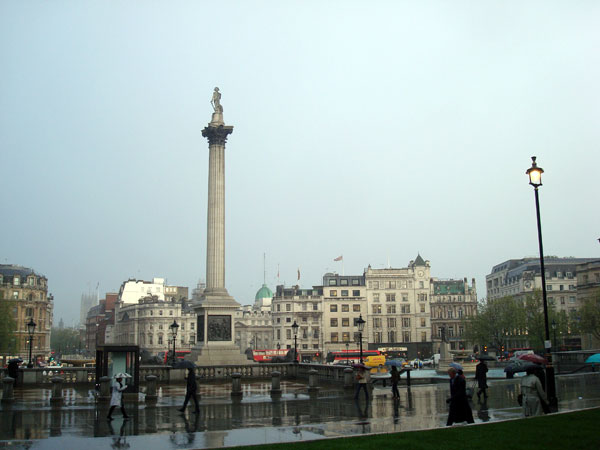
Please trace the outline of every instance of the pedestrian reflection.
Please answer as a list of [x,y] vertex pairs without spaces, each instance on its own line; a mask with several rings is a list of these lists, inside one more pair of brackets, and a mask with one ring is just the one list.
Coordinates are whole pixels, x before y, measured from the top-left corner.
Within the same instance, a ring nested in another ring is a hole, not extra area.
[[363,421],[367,419],[368,417],[368,408],[369,404],[365,403],[364,409],[361,405],[360,401],[357,398],[354,403],[355,403],[356,413],[359,420]]
[[393,400],[393,420],[394,424],[398,424],[399,422],[399,406],[400,402],[399,397],[394,397]]
[[413,399],[413,395],[410,387],[407,387],[407,393],[406,391],[407,399],[407,410],[409,411],[413,411],[414,409]]
[[125,431],[126,422],[124,419],[119,430],[119,435],[116,437],[113,427],[112,422],[109,421],[108,424],[109,430],[111,435],[115,435],[112,437],[113,443],[112,441],[111,447],[117,449],[122,449],[129,448],[130,444],[126,442]]
[[480,407],[477,413],[478,418],[483,422],[488,422],[490,419],[488,408],[487,399],[487,397],[485,397],[483,403],[480,404]]

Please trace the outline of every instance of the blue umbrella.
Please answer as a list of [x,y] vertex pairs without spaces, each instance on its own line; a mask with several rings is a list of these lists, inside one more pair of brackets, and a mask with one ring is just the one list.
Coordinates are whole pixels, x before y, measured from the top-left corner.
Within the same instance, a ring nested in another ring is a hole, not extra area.
[[449,367],[451,367],[457,370],[463,370],[463,368],[461,364],[455,362],[451,362],[450,364],[449,362]]
[[592,355],[586,359],[585,363],[600,363],[600,353],[599,353]]

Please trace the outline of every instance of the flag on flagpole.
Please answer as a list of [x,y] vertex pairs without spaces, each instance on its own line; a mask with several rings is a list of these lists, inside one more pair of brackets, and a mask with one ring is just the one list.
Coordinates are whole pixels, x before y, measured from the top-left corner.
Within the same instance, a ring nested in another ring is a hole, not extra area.
[[299,282],[300,279],[300,270],[298,267],[297,276]]
[[340,256],[334,259],[334,261],[339,261],[343,260],[343,255]]

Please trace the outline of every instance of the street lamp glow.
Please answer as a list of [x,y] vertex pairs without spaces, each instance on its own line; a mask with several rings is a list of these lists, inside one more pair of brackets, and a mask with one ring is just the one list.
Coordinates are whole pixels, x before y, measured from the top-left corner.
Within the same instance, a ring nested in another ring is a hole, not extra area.
[[529,177],[529,184],[536,188],[542,185],[542,181],[541,178],[544,171],[542,168],[537,166],[536,160],[536,156],[532,156],[532,166],[525,172]]

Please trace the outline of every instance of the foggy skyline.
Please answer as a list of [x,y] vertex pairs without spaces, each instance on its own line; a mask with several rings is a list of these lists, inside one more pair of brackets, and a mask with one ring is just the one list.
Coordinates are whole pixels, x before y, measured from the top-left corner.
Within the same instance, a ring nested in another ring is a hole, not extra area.
[[282,283],[295,284],[299,267],[302,288],[320,284],[323,273],[342,269],[333,259],[343,254],[346,274],[362,274],[364,267],[404,267],[419,254],[431,262],[432,277],[477,279],[478,298],[485,297],[485,276],[497,262],[538,254],[534,194],[525,174],[533,155],[545,171],[540,196],[545,255],[588,257],[600,256],[596,176],[600,161],[599,2],[454,2],[232,2],[77,2],[7,1],[0,4],[0,147],[2,151],[2,263],[23,265],[47,276],[55,301],[54,318],[69,324],[78,318],[80,297],[100,283],[100,299],[129,278],[165,277],[169,284],[193,287],[205,274],[208,143],[200,134],[211,118],[210,98],[215,85],[221,89],[225,124],[235,126],[226,147],[226,289],[240,304],[250,304],[263,282],[263,252],[267,255],[267,284],[274,290],[278,264]]

